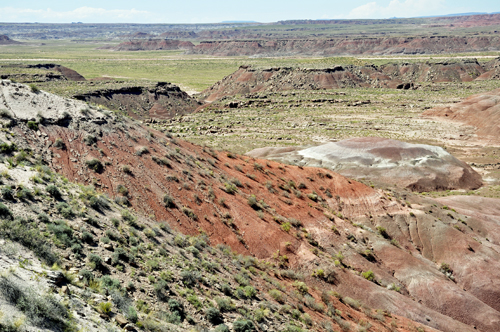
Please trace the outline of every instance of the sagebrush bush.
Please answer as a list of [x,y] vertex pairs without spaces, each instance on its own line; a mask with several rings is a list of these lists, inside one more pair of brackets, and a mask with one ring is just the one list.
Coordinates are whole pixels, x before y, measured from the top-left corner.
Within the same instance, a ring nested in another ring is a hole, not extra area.
[[245,319],[240,318],[233,323],[233,328],[235,332],[250,332],[255,331],[255,327],[252,321]]
[[86,166],[91,169],[98,173],[100,173],[102,172],[104,168],[102,163],[99,159],[95,158],[91,158],[93,159],[87,160],[85,162]]
[[220,310],[216,308],[212,307],[205,309],[206,320],[207,319],[211,324],[216,325],[222,323],[222,316]]
[[12,213],[8,207],[2,203],[0,203],[0,218],[5,219],[12,219]]
[[45,187],[46,190],[49,195],[57,199],[59,199],[61,197],[61,193],[58,188],[58,187],[52,184]]
[[[12,220],[12,216],[10,213],[9,218],[3,218],[0,221],[0,237],[6,238],[12,241],[17,242],[31,250],[43,261],[48,265],[52,266],[55,263],[59,261],[59,259],[53,251],[51,246],[40,231],[36,223],[30,223],[23,219],[18,219]],[[0,211],[3,204],[0,203]]]
[[13,278],[9,276],[0,276],[0,292],[5,300],[14,306],[19,310],[24,313],[32,325],[42,328],[47,328],[61,330],[67,330],[70,326],[70,314],[66,307],[52,295],[45,295],[37,294],[34,289],[22,286]]
[[229,312],[234,310],[235,308],[233,304],[232,303],[231,299],[224,297],[216,297],[215,300],[221,312]]
[[197,271],[183,270],[180,275],[183,283],[186,287],[191,288],[198,284],[198,282],[201,278],[201,274]]

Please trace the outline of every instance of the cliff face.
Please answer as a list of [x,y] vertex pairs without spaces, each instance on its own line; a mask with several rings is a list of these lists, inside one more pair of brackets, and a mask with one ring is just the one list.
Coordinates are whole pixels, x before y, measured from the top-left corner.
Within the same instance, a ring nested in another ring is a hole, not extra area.
[[496,51],[500,50],[500,36],[480,36],[468,37],[446,36],[434,36],[432,37],[416,37],[348,38],[314,39],[267,40],[261,39],[254,40],[210,41],[204,41],[186,52],[190,54],[204,54],[220,56],[258,55],[267,56],[302,55],[319,56],[348,55],[383,55],[406,54],[445,54],[450,53],[473,52]]

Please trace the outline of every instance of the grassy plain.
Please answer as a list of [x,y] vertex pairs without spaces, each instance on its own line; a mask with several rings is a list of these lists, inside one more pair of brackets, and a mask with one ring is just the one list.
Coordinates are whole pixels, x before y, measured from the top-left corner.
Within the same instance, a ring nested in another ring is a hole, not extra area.
[[[465,56],[493,56],[499,54],[494,52],[460,55],[421,56],[389,57],[382,59],[359,59],[354,57],[304,58],[283,57],[279,58],[217,57],[193,55],[185,55],[180,51],[161,51],[121,52],[98,48],[118,43],[99,41],[85,41],[54,40],[50,41],[30,41],[20,45],[6,45],[0,46],[0,66],[13,63],[29,64],[42,63],[56,63],[75,70],[87,79],[92,79],[100,77],[108,77],[123,81],[157,82],[162,81],[174,83],[191,92],[200,92],[209,87],[219,80],[237,70],[239,66],[250,65],[256,68],[271,67],[292,67],[323,68],[338,65],[361,65],[371,63],[379,65],[389,62],[400,61],[408,62],[419,61],[442,61],[443,59],[458,58]],[[43,87],[48,91],[62,93],[66,90],[69,94],[79,85],[69,84],[67,90],[56,86],[53,91],[50,83]],[[0,74],[9,72],[13,69],[0,67]],[[478,61],[486,61],[490,58],[479,58]]]

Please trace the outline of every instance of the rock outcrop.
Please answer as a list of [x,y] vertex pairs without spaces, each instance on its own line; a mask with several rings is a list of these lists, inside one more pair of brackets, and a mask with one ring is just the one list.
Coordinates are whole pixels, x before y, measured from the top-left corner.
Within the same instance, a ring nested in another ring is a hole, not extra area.
[[67,67],[56,64],[49,64],[37,64],[31,65],[13,64],[9,64],[0,66],[1,67],[35,69],[41,69],[43,73],[35,73],[31,74],[28,69],[27,73],[10,74],[0,74],[0,79],[11,79],[25,83],[38,82],[61,81],[87,81],[84,77],[77,72]]
[[16,44],[20,44],[22,43],[11,39],[6,35],[0,35],[0,45],[7,45]]
[[125,87],[117,89],[112,89],[98,90],[87,93],[75,95],[74,98],[80,100],[96,104],[102,105],[111,109],[123,111],[133,118],[138,119],[167,119],[175,116],[193,112],[200,104],[177,86],[169,83],[159,83],[154,87],[148,88],[139,86],[133,87]]
[[457,159],[440,147],[420,144],[411,144],[389,139],[370,137],[349,139],[337,142],[332,142],[308,148],[262,148],[254,150],[246,154],[253,157],[263,158],[296,165],[328,168],[350,178],[367,180],[380,184],[389,184],[407,188],[413,191],[435,191],[455,189],[478,189],[482,184],[481,176],[465,163]]

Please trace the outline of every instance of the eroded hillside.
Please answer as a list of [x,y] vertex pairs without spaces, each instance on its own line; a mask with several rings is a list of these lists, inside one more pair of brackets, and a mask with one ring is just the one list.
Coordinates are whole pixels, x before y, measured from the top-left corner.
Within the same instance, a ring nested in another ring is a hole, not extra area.
[[[189,235],[206,234],[206,242],[228,245],[238,253],[254,256],[270,268],[268,274],[279,278],[292,288],[288,292],[294,306],[304,302],[315,330],[329,330],[329,323],[346,330],[344,311],[329,314],[325,307],[332,299],[324,297],[320,306],[313,303],[320,302],[322,292],[336,296],[352,308],[365,311],[356,300],[367,306],[405,317],[424,325],[444,331],[497,331],[500,318],[498,303],[500,285],[485,280],[498,280],[500,259],[494,234],[498,226],[494,221],[467,216],[451,210],[435,201],[399,190],[381,191],[322,169],[286,165],[237,155],[191,144],[138,124],[116,114],[76,101],[59,98],[41,91],[32,91],[26,86],[2,81],[2,94],[4,134],[7,157],[17,157],[15,150],[31,152],[34,162],[44,163],[71,181],[93,186],[97,192],[88,196],[88,206],[100,207],[92,203],[103,193],[116,202],[108,204],[122,210],[129,206],[139,214],[150,218],[140,218],[153,230],[136,237],[169,238],[161,230],[155,234],[154,220]],[[182,291],[172,285],[177,295],[185,294],[189,303],[194,306],[193,320],[203,326],[203,311],[210,305],[209,294],[200,307],[188,291]],[[261,330],[273,330],[266,318],[257,318],[246,310],[237,312]],[[290,291],[301,286],[295,273],[303,273],[314,302],[309,297]],[[117,227],[111,219],[107,222],[88,209],[100,228],[99,234]],[[372,329],[381,324],[390,329],[402,329],[399,324],[381,316],[378,323],[371,321]],[[365,319],[349,308],[350,321],[366,329]],[[128,224],[129,239],[135,224],[125,211],[116,217]],[[76,211],[78,201],[66,200]],[[224,323],[237,317],[227,313]],[[417,329],[415,325],[405,324],[404,329]],[[170,310],[159,305],[152,311]],[[148,328],[137,324],[135,328]]]

